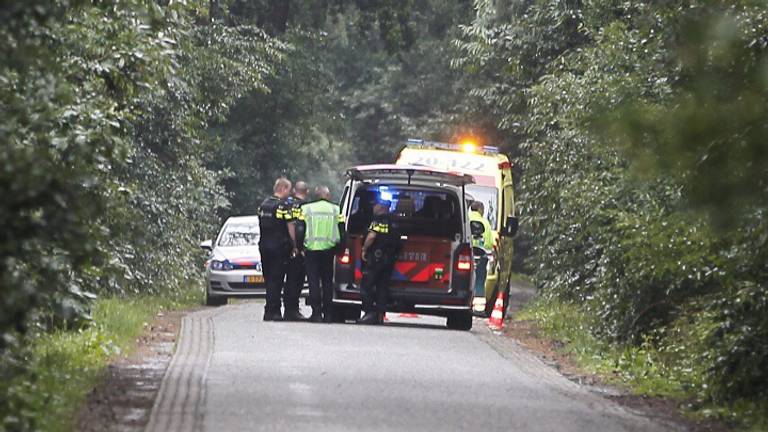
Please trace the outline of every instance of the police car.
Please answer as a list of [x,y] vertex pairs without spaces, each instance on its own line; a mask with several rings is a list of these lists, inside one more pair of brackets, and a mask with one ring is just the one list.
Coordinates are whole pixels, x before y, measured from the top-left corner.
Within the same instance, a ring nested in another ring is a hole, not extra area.
[[351,168],[347,173],[347,179],[340,206],[346,220],[346,241],[336,259],[334,277],[333,317],[336,322],[359,318],[361,309],[360,286],[362,275],[361,248],[372,218],[373,204],[381,200],[389,201],[391,219],[401,237],[401,249],[391,277],[388,311],[441,316],[446,317],[448,328],[471,330],[474,274],[470,227],[465,188],[474,183],[473,176],[428,167],[392,165],[370,165]]
[[[266,293],[266,288],[258,244],[260,236],[259,220],[258,216],[229,217],[214,240],[207,240],[200,243],[200,247],[209,252],[205,267],[206,304],[210,306],[225,305],[230,297],[263,297]],[[306,286],[302,294],[306,295]]]

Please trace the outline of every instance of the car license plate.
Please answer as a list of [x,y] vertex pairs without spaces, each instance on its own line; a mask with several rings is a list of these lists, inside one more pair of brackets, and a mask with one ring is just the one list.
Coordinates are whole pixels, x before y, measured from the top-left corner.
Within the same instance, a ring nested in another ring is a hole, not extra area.
[[263,283],[265,278],[261,275],[254,275],[252,276],[244,276],[244,282],[247,283]]

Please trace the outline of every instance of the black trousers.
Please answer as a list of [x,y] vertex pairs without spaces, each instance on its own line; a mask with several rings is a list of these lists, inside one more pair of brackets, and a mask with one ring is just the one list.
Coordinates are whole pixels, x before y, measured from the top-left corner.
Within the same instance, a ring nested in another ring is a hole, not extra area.
[[333,249],[329,250],[315,251],[306,251],[306,268],[307,280],[309,287],[309,300],[314,314],[321,313],[325,316],[329,315],[333,297],[333,262],[335,254]]
[[283,293],[283,304],[286,312],[299,310],[299,300],[305,279],[305,258],[301,255],[297,255],[296,257],[290,258],[288,262],[285,287]]
[[362,308],[363,312],[374,312],[385,313],[388,302],[388,294],[389,286],[394,265],[386,260],[375,261],[370,259],[364,266],[360,289],[361,293]]
[[265,313],[279,313],[281,306],[281,294],[283,291],[288,262],[290,254],[285,248],[260,248],[263,272],[266,283],[266,298]]

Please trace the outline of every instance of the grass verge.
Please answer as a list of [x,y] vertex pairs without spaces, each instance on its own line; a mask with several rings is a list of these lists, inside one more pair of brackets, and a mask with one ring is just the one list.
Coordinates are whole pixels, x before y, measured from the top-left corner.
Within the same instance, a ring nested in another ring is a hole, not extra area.
[[26,373],[15,377],[8,388],[8,394],[14,418],[5,418],[0,430],[15,430],[14,424],[22,430],[28,425],[34,425],[35,430],[63,432],[73,430],[77,410],[91,390],[97,385],[110,361],[119,355],[130,353],[145,326],[160,311],[187,308],[201,303],[200,289],[190,289],[172,297],[146,296],[127,298],[102,298],[95,301],[93,308],[93,322],[87,328],[69,331],[62,330],[40,335],[33,340],[28,353]]
[[510,282],[525,285],[533,285],[533,281],[530,276],[522,273],[517,273],[513,272],[510,276]]
[[616,346],[600,340],[590,332],[592,318],[577,305],[564,303],[553,299],[538,298],[531,302],[514,318],[518,321],[532,321],[545,338],[556,343],[558,350],[572,360],[579,369],[599,377],[605,382],[627,388],[635,394],[648,396],[661,397],[678,401],[687,415],[695,419],[710,418],[725,420],[742,430],[755,431],[768,431],[768,401],[742,400],[726,406],[707,402],[707,385],[704,364],[701,360],[701,354],[705,348],[701,335],[705,333],[710,322],[705,314],[682,319],[638,346]]

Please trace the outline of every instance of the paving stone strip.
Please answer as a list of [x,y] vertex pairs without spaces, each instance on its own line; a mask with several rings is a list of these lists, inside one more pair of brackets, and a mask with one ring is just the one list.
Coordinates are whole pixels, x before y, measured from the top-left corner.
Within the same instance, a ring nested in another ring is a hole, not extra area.
[[191,313],[183,318],[177,350],[165,374],[146,429],[146,432],[201,431],[204,409],[206,376],[214,344],[213,317],[224,308],[220,308]]

